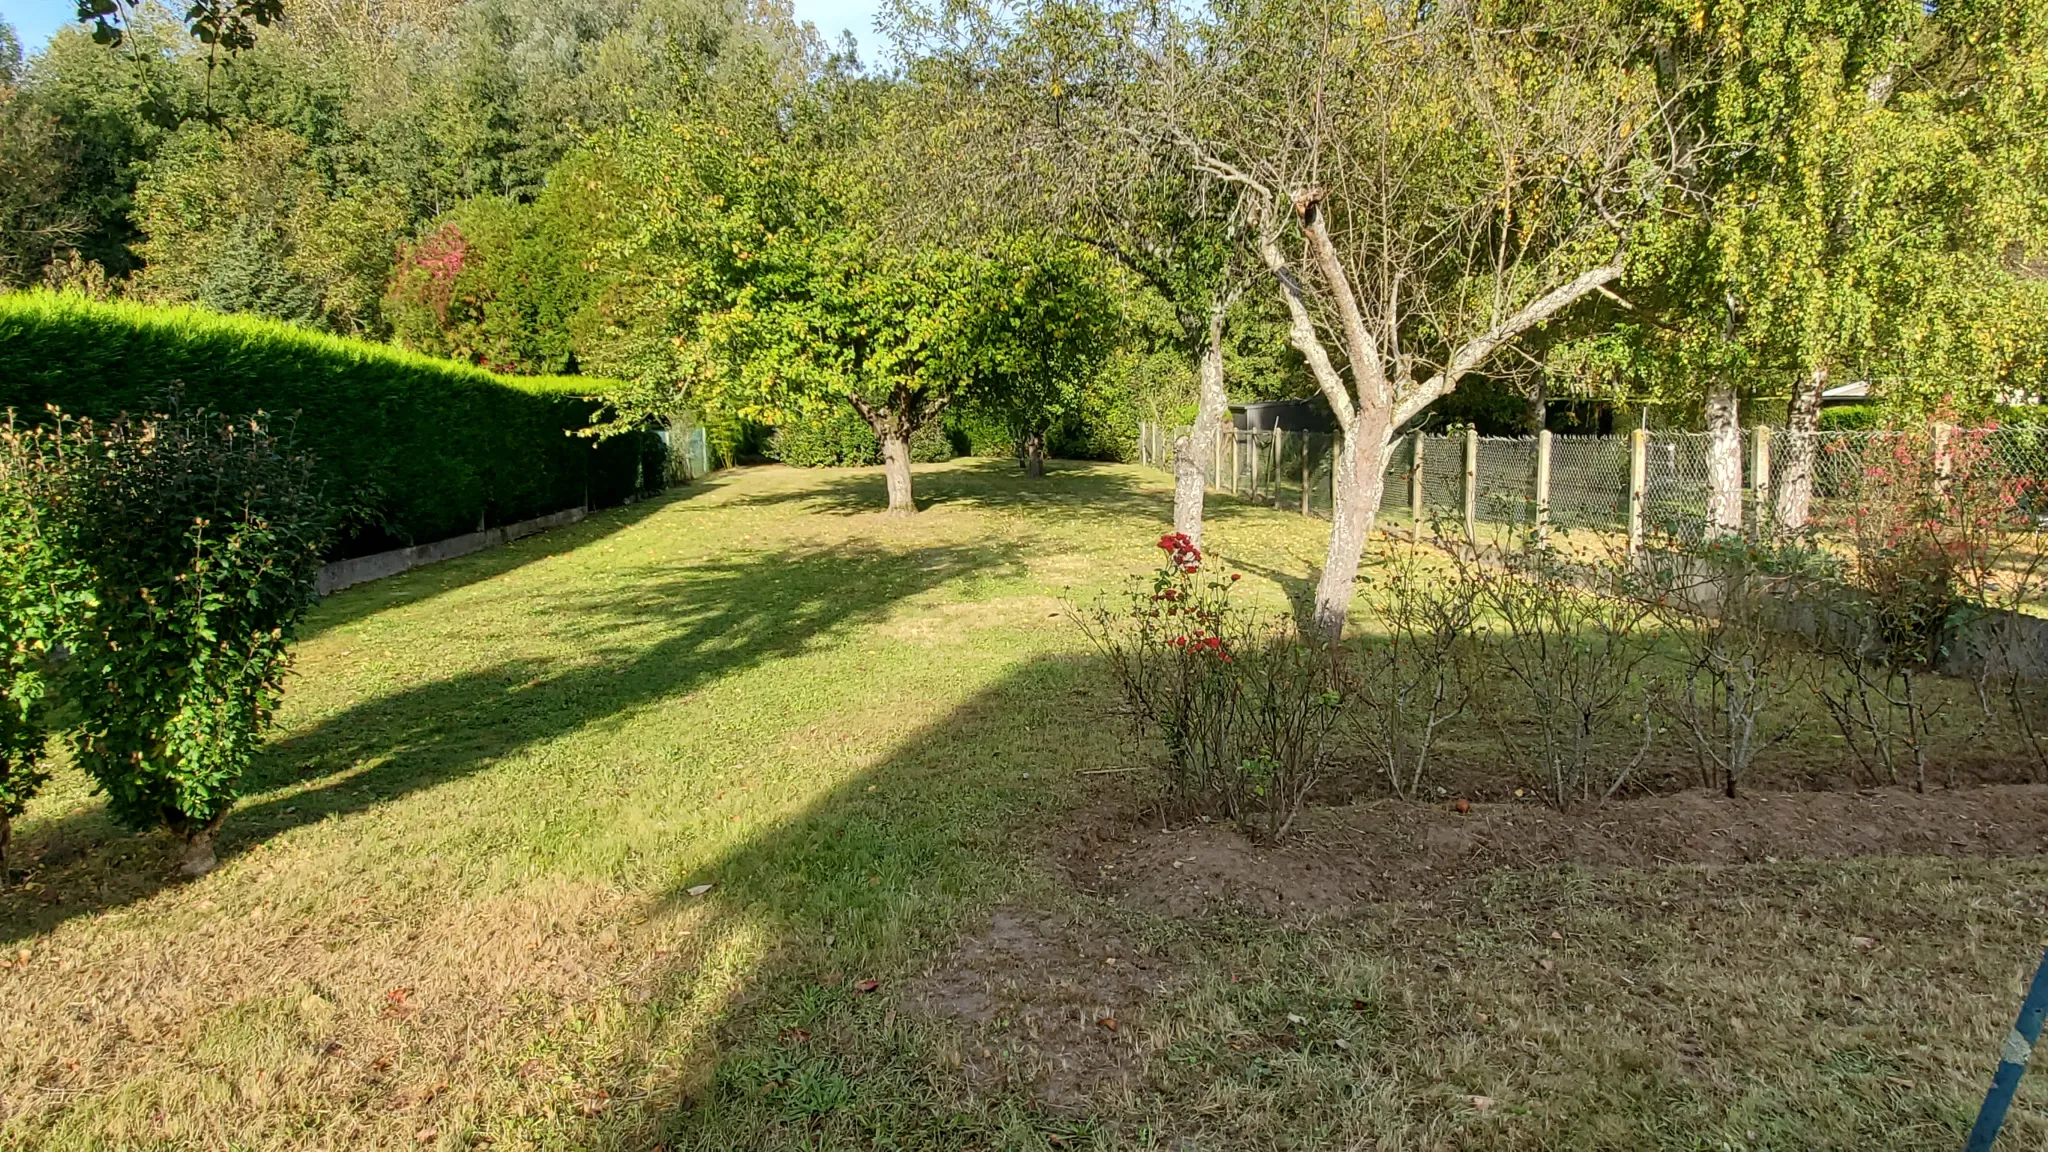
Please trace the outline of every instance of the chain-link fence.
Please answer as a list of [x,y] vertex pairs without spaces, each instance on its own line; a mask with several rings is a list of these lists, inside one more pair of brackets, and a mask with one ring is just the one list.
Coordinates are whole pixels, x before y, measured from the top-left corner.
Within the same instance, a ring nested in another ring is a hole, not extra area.
[[[1694,540],[1707,530],[1712,503],[1714,442],[1708,433],[1643,431],[1621,436],[1495,438],[1464,434],[1402,436],[1389,449],[1377,522],[1388,531],[1406,534],[1417,519],[1483,542],[1502,543],[1542,527],[1561,529]],[[1825,529],[1840,524],[1913,465],[1964,468],[1997,475],[2030,515],[2048,518],[2048,426],[1957,428],[1934,425],[1905,431],[1822,432],[1796,436],[1761,428],[1747,430],[1727,450],[1723,465],[1737,477],[1741,528],[1754,533],[1778,524]],[[1327,518],[1333,506],[1334,434],[1224,428],[1210,447],[1207,477],[1212,489],[1282,509]],[[1177,445],[1193,431],[1146,422],[1139,430],[1139,461],[1171,470]]]

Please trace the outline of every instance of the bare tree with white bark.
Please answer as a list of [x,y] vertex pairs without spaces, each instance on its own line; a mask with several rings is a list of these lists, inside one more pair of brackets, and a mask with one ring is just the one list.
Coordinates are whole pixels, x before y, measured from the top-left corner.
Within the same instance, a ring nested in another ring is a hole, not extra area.
[[1173,115],[1179,141],[1202,169],[1242,190],[1255,247],[1288,309],[1291,341],[1304,357],[1339,425],[1333,522],[1328,553],[1314,601],[1312,627],[1326,639],[1340,636],[1383,489],[1388,449],[1400,428],[1522,336],[1623,275],[1621,243],[1631,216],[1654,201],[1660,178],[1648,143],[1660,111],[1653,78],[1639,73],[1620,29],[1570,11],[1521,8],[1513,24],[1482,3],[1411,9],[1332,5],[1319,0],[1243,0],[1220,11],[1205,72],[1195,76],[1162,59],[1155,83],[1180,94],[1161,106]]

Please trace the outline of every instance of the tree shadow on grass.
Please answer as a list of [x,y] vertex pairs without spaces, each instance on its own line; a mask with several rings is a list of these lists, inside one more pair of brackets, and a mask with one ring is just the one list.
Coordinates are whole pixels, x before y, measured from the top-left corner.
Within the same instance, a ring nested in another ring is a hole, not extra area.
[[[528,747],[769,661],[797,655],[815,642],[884,617],[897,602],[961,577],[1019,564],[1010,545],[940,546],[906,550],[865,543],[778,551],[680,569],[623,570],[618,582],[581,598],[558,599],[550,606],[555,626],[587,639],[582,658],[570,666],[540,659],[503,662],[372,699],[266,747],[251,770],[245,801],[228,817],[220,842],[223,859],[281,831],[333,816],[348,815],[473,773]],[[171,882],[168,869],[176,848],[164,833],[136,839],[123,833],[97,807],[21,829],[13,858],[30,863],[32,884],[0,893],[0,941],[15,941],[47,931],[66,920],[143,900]]]

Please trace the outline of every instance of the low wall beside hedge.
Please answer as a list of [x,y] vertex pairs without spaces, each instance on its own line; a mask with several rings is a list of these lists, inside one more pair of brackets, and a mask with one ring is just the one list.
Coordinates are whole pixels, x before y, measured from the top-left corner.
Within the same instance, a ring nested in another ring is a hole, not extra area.
[[0,410],[13,409],[18,419],[39,419],[50,404],[69,414],[100,419],[164,409],[175,393],[186,407],[204,406],[238,415],[264,411],[296,446],[316,457],[329,495],[349,517],[350,530],[330,549],[330,559],[359,556],[478,531],[580,506],[607,507],[663,482],[665,457],[658,437],[640,432],[598,442],[571,433],[588,425],[597,405],[585,394],[591,381],[575,377],[511,378],[377,344],[324,335],[270,321],[187,308],[97,302],[75,295],[38,291],[0,296]]

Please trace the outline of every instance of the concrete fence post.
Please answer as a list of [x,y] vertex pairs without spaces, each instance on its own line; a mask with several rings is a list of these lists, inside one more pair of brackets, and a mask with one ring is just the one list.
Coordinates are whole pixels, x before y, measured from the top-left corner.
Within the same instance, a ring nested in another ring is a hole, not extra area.
[[1551,432],[1544,428],[1537,433],[1534,490],[1534,518],[1537,540],[1547,540],[1548,536],[1553,445]]
[[1936,422],[1931,425],[1933,455],[1937,478],[1945,482],[1950,476],[1953,470],[1951,443],[1954,425],[1944,422]]
[[1411,467],[1409,481],[1409,497],[1411,516],[1411,543],[1420,543],[1425,519],[1424,454],[1425,434],[1419,430],[1412,434]]
[[1760,425],[1753,429],[1750,469],[1750,485],[1753,508],[1752,521],[1755,537],[1760,541],[1766,539],[1771,533],[1770,519],[1772,506],[1770,497],[1771,483],[1771,431],[1768,426]]
[[1647,482],[1647,430],[1639,428],[1632,431],[1630,437],[1630,460],[1628,506],[1628,532],[1627,551],[1632,558],[1641,551],[1643,540],[1643,527]]
[[1283,476],[1285,439],[1284,430],[1276,427],[1274,432],[1272,500],[1273,506],[1277,511],[1282,505],[1281,497],[1284,485]]
[[1477,548],[1477,486],[1479,438],[1476,427],[1467,427],[1465,435],[1463,509],[1466,534],[1469,544]]

